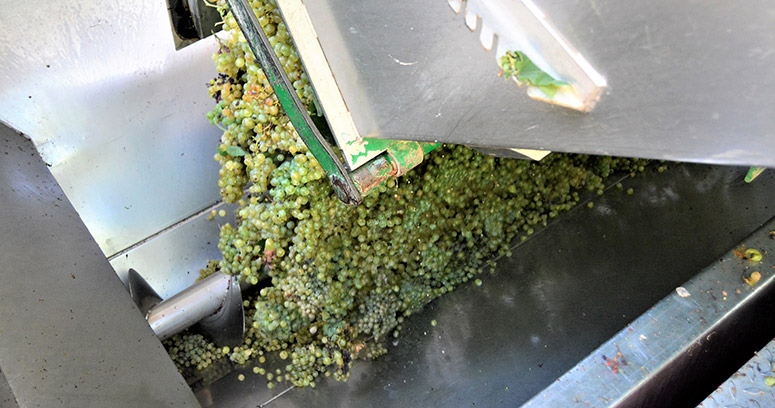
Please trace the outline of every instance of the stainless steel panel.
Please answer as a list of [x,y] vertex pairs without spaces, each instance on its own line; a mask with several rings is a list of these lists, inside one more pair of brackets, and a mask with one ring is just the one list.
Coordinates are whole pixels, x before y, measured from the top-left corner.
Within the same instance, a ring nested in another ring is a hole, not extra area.
[[[349,382],[321,381],[316,389],[294,389],[270,403],[270,407],[338,406],[347,407],[443,406],[460,407],[512,407],[525,403],[641,314],[731,248],[775,214],[775,174],[764,173],[753,184],[744,184],[745,169],[701,165],[679,164],[660,175],[651,167],[644,176],[622,180],[623,189],[611,188],[601,197],[595,196],[592,210],[583,204],[536,233],[531,239],[513,249],[513,257],[500,259],[495,275],[482,274],[483,286],[465,285],[437,300],[407,320],[396,344],[388,345],[389,353],[373,362],[356,362]],[[236,372],[196,393],[204,407],[250,407],[266,399],[265,380],[245,371],[246,382],[236,381]],[[627,188],[635,188],[632,196],[626,195]]]
[[0,367],[0,408],[20,408],[7,381],[2,371],[2,367]]
[[[209,260],[222,258],[217,246],[220,227],[226,223],[235,223],[235,205],[221,203],[199,213],[170,228],[164,230],[133,247],[110,258],[110,262],[121,280],[125,282],[129,268],[134,268],[163,299],[168,298],[193,284],[199,276],[200,269],[206,267]],[[211,211],[219,212],[223,209],[226,213],[225,217],[216,216],[210,220]]]
[[[775,335],[775,322],[761,317],[775,308],[775,259],[768,255],[760,262],[744,261],[734,250],[741,247],[756,248],[764,254],[775,253],[775,242],[770,237],[770,231],[775,230],[775,217],[765,225],[710,265],[706,270],[674,291],[602,345],[560,378],[525,404],[524,408],[559,407],[683,407],[696,406],[732,372]],[[741,397],[754,388],[756,393],[767,388],[762,375],[747,378],[752,384],[740,385]],[[742,278],[760,270],[761,280],[751,287]],[[738,401],[748,407],[757,406],[742,398]],[[772,363],[767,365],[767,372],[772,373]]]
[[494,53],[484,51],[477,34],[466,29],[463,16],[455,14],[445,1],[418,2],[410,0],[384,1],[308,0],[304,2],[328,62],[361,136],[560,151],[567,151],[715,163],[775,166],[775,72],[775,3],[764,0],[750,2],[666,0],[628,2],[611,0],[581,1],[535,0],[556,27],[607,80],[608,90],[592,113],[585,114],[532,100],[516,85],[499,77]]
[[[497,58],[501,58],[511,51],[518,50],[523,53],[553,78],[561,78],[571,86],[559,87],[554,95],[546,94],[537,87],[527,85],[527,94],[532,98],[585,112],[593,110],[607,84],[605,80],[547,19],[545,13],[531,0],[448,0],[450,7],[464,17],[466,25],[472,31],[479,31],[481,45],[488,50],[494,49]],[[497,49],[494,45],[497,37]]]
[[30,142],[9,129],[0,126],[0,292],[0,366],[20,407],[193,407],[199,404],[136,307],[84,225]]
[[767,377],[775,377],[775,339],[769,343],[717,389],[702,402],[701,406],[711,408],[734,407],[766,407],[772,405],[775,400],[775,387],[767,384]]
[[205,114],[211,107],[205,85],[216,73],[210,56],[218,45],[212,37],[197,42],[179,51],[175,49],[165,2],[133,0],[117,2],[76,0],[68,2],[50,1],[23,2],[1,1],[0,25],[8,28],[0,47],[0,120],[30,137],[105,254],[110,256],[218,201],[218,165],[212,158],[220,131],[208,123]]
[[[222,378],[216,383],[196,391],[196,396],[203,407],[245,408],[282,407],[286,400],[287,396],[294,392],[299,392],[293,387],[276,385],[272,390],[266,388],[266,379],[253,373],[251,369],[246,368],[232,371]],[[319,405],[317,400],[310,400],[311,406],[326,406],[324,401]],[[244,381],[237,380],[240,374],[246,376]],[[332,406],[345,406],[335,401]]]

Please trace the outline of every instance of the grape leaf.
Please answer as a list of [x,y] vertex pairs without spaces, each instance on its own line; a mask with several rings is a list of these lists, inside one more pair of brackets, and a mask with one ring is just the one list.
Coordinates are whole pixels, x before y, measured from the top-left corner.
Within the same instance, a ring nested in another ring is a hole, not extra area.
[[501,58],[500,63],[505,79],[513,76],[521,83],[537,87],[552,99],[560,86],[569,86],[568,82],[558,80],[539,68],[523,53],[519,51],[509,51]]
[[242,147],[229,145],[224,149],[218,148],[218,152],[221,156],[225,156],[228,155],[237,157],[242,156],[246,156],[247,152],[241,148]]

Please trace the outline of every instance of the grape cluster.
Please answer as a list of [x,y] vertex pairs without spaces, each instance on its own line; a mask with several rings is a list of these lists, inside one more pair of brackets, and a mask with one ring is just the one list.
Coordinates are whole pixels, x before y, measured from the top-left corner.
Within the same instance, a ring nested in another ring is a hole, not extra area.
[[200,370],[211,365],[215,361],[221,358],[225,355],[224,350],[207,341],[202,335],[189,333],[184,336],[174,336],[165,343],[169,355],[179,368],[185,368],[192,367]]
[[[539,162],[494,158],[461,146],[443,146],[427,156],[423,163],[403,177],[387,181],[356,207],[347,207],[336,198],[319,164],[301,141],[277,101],[223,1],[217,3],[224,19],[225,38],[214,58],[220,74],[208,88],[217,105],[208,117],[225,130],[218,151],[224,153],[226,146],[239,146],[246,154],[242,157],[219,153],[215,157],[221,164],[220,190],[225,201],[239,203],[237,224],[222,227],[219,245],[224,259],[210,264],[203,274],[221,270],[249,283],[265,285],[254,298],[245,302],[247,330],[243,346],[221,350],[191,332],[177,337],[167,346],[178,366],[194,365],[201,368],[224,355],[240,365],[252,360],[265,365],[267,352],[276,354],[285,366],[274,370],[257,366],[253,372],[266,376],[271,388],[276,381],[288,381],[297,386],[313,386],[322,375],[346,380],[354,358],[374,358],[386,352],[382,340],[398,334],[403,320],[437,297],[455,289],[459,284],[475,279],[484,268],[494,268],[493,256],[510,255],[509,248],[514,239],[525,239],[540,226],[577,204],[584,189],[603,194],[603,180],[616,171],[642,172],[643,161],[617,158],[553,154]],[[302,100],[312,109],[315,99],[273,0],[252,0],[251,4]]]

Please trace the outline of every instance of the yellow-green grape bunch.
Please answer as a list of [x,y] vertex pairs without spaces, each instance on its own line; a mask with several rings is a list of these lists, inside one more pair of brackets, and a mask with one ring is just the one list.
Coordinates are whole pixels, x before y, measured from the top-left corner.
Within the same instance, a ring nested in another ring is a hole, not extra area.
[[[485,268],[492,268],[494,255],[507,255],[514,239],[525,239],[540,226],[577,204],[584,189],[602,193],[604,179],[613,173],[642,171],[643,161],[605,157],[553,154],[539,162],[494,158],[460,146],[443,146],[426,157],[423,163],[401,178],[388,180],[356,207],[347,207],[335,197],[321,167],[299,139],[240,34],[231,29],[222,36],[222,44],[214,59],[221,74],[211,83],[210,93],[217,103],[209,118],[225,129],[218,152],[225,152],[228,146],[240,146],[245,155],[216,154],[222,166],[220,186],[225,201],[240,202],[236,224],[222,227],[219,245],[223,258],[216,267],[211,262],[205,273],[220,270],[262,287],[255,298],[245,302],[247,332],[242,346],[212,355],[226,356],[236,363],[258,362],[255,372],[266,377],[270,385],[285,380],[297,386],[314,386],[319,377],[347,378],[354,358],[373,358],[387,352],[381,341],[399,333],[403,320],[437,297],[476,277]],[[313,95],[272,0],[253,0],[252,5],[303,101],[312,106]],[[189,333],[181,335],[169,348],[175,362],[202,367],[212,361],[206,350],[220,350]],[[227,30],[237,27],[221,0],[219,4]],[[263,367],[270,352],[280,360],[280,367]]]
[[[219,151],[224,152],[227,146],[239,146],[246,154],[242,156],[216,154],[214,158],[222,164],[219,183],[224,200],[228,202],[238,202],[247,183],[252,182],[260,192],[266,191],[269,176],[285,156],[277,157],[277,153],[286,153],[289,160],[294,154],[307,152],[307,148],[294,129],[279,103],[263,71],[256,65],[254,57],[223,0],[219,0],[216,4],[223,17],[223,32],[217,35],[220,46],[213,59],[220,74],[210,82],[209,93],[216,101],[216,108],[208,114],[208,118],[224,130]],[[314,95],[307,76],[303,71],[298,55],[293,47],[289,33],[279,14],[274,1],[253,1],[251,5],[302,102],[309,107],[314,107]]]
[[174,336],[165,342],[169,355],[179,368],[190,367],[198,369],[202,369],[209,366],[215,361],[223,357],[225,354],[222,349],[218,348],[213,344],[207,341],[202,335],[196,334],[187,334],[183,336]]

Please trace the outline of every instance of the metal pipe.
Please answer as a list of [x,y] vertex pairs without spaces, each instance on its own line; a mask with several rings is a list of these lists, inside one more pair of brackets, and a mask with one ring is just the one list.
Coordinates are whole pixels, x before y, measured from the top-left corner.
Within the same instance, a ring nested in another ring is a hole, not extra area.
[[159,339],[164,340],[200,321],[204,318],[213,315],[222,307],[229,291],[232,276],[219,272],[205,278],[183,291],[156,305],[148,311],[146,318],[150,326]]

